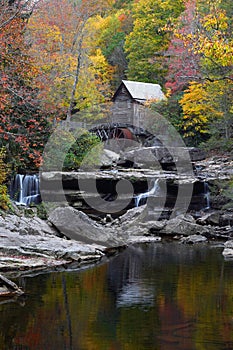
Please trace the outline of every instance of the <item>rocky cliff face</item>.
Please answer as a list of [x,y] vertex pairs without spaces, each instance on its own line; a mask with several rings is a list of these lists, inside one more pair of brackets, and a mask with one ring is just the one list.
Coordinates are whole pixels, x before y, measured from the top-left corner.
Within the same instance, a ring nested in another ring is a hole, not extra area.
[[[228,186],[229,182],[233,175],[233,165],[231,160],[211,158],[207,160],[196,160],[192,162],[192,171],[188,171],[184,168],[169,170],[165,170],[161,168],[152,168],[142,169],[138,167],[125,168],[121,166],[117,166],[112,169],[98,170],[94,171],[64,172],[45,172],[41,174],[41,178],[42,196],[44,201],[53,202],[58,204],[67,203],[73,207],[90,215],[104,217],[108,212],[109,206],[113,204],[116,199],[121,200],[129,199],[127,205],[120,211],[115,213],[114,217],[124,214],[128,210],[137,205],[137,197],[141,194],[150,192],[150,201],[147,201],[151,211],[158,210],[163,207],[165,213],[173,210],[177,203],[177,199],[179,195],[179,205],[175,210],[183,210],[183,212],[203,211],[212,209],[221,210],[230,200],[225,194],[224,188]],[[132,186],[126,187],[119,197],[117,191],[117,184],[123,180],[129,182]],[[138,154],[139,150],[128,151],[132,153],[131,163],[135,165],[135,152]],[[157,180],[158,191],[151,191],[155,183]],[[146,196],[139,202],[139,205],[145,204]],[[195,159],[200,159],[203,155],[198,158],[197,154],[193,150]],[[139,158],[144,158],[144,147]],[[169,162],[171,167],[173,162]],[[93,205],[87,204],[91,202]]]
[[[119,161],[120,157],[115,157],[110,165],[111,169],[102,169],[97,171],[73,172],[46,172],[41,174],[42,198],[45,202],[50,214],[48,222],[41,220],[34,215],[28,217],[17,211],[15,215],[7,215],[0,217],[0,271],[13,270],[54,268],[75,261],[78,265],[97,261],[107,254],[113,253],[120,248],[137,242],[158,241],[173,238],[178,239],[182,243],[192,244],[218,240],[227,241],[224,255],[228,257],[233,255],[232,244],[231,240],[233,236],[233,207],[232,196],[229,192],[229,184],[233,175],[233,161],[228,158],[213,158],[204,160],[195,153],[192,163],[192,171],[187,173],[186,168],[168,170],[168,161],[165,157],[166,171],[163,167],[140,169],[140,161],[136,162],[136,158],[131,158],[131,168],[124,168],[122,161],[125,157],[121,154],[121,165],[116,165],[115,160]],[[115,212],[110,210],[110,206],[117,198],[120,205],[130,198],[128,204],[120,210]],[[122,180],[131,183],[131,187],[124,187],[119,197],[117,191],[117,183]],[[143,149],[137,160],[143,159]],[[175,166],[172,159],[169,166]],[[137,157],[132,153],[132,157]]]

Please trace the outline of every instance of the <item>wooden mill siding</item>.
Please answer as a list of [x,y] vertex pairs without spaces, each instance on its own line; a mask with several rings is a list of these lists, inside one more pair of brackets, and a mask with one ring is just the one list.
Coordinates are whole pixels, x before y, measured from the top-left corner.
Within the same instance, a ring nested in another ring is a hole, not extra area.
[[160,85],[156,84],[143,83],[139,82],[127,81],[123,80],[119,87],[116,91],[112,99],[114,103],[113,110],[113,122],[126,123],[131,124],[136,126],[140,126],[141,121],[143,120],[143,116],[145,112],[145,108],[143,108],[144,103],[149,99],[155,99],[159,100],[166,99],[161,89]]

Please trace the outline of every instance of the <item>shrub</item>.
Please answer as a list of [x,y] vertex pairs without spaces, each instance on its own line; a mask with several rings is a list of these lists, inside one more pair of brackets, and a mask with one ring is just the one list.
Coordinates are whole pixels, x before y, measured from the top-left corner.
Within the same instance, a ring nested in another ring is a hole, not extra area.
[[5,150],[4,148],[0,148],[0,209],[6,210],[9,209],[10,203],[10,199],[8,194],[7,187],[5,184],[7,178],[8,172],[8,168],[5,163],[4,161],[5,155]]
[[66,156],[63,167],[64,170],[77,170],[81,165],[84,167],[88,167],[93,165],[98,164],[98,156],[101,152],[102,147],[102,143],[99,138],[95,135],[88,132],[86,132],[79,137],[72,146],[69,150]]

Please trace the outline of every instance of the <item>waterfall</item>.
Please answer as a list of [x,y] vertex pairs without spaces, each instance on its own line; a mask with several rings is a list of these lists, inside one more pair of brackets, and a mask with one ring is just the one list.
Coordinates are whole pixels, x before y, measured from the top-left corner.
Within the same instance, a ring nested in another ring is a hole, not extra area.
[[158,192],[159,186],[158,181],[159,183],[159,179],[156,179],[154,182],[154,184],[152,188],[148,191],[144,193],[142,193],[136,196],[135,199],[135,205],[137,208],[140,204],[141,200],[146,199],[152,195],[154,195]]
[[38,204],[41,201],[39,187],[39,180],[38,175],[29,175],[17,174],[11,184],[10,192],[11,198],[12,199],[16,202],[16,204],[24,205],[28,206],[32,203]]
[[210,194],[209,187],[207,182],[204,182],[204,197],[206,201],[205,209],[208,210],[206,209],[210,209]]

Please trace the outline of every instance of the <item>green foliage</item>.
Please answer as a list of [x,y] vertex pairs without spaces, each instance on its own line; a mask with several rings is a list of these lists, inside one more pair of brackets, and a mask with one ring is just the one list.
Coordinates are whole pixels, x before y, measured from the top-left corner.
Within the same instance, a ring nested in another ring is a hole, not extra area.
[[[19,15],[2,28],[0,39],[0,87],[0,147],[7,146],[7,164],[10,160],[12,168],[37,168],[41,165],[43,148],[47,143],[52,128],[47,119],[54,117],[58,120],[63,119],[70,105],[73,119],[76,112],[108,100],[122,79],[127,79],[164,84],[166,79],[171,91],[181,91],[182,96],[173,94],[167,101],[151,104],[151,108],[168,119],[185,138],[186,144],[197,145],[204,142],[206,149],[219,149],[231,151],[233,143],[232,77],[233,55],[232,46],[233,9],[231,0],[179,0],[175,2],[171,0],[126,0],[90,2],[84,1],[50,0],[48,7],[44,1],[31,15],[28,21],[24,21]],[[89,150],[99,144],[93,136],[84,137],[76,143],[74,136],[63,129],[60,134],[55,136],[53,146],[46,161],[49,168],[56,169],[58,165],[67,169],[75,169],[80,166],[86,151],[89,155],[89,162],[93,163],[94,159]],[[70,103],[75,75],[78,82],[74,92],[73,105]],[[171,74],[167,74],[169,64],[168,58],[176,57],[174,61],[170,61]],[[80,56],[80,68],[77,64],[77,55]],[[84,19],[90,18],[86,23]],[[86,118],[92,119],[91,115]]]
[[100,153],[102,148],[102,144],[100,140],[97,136],[90,133],[85,133],[79,137],[71,147],[68,152],[65,158],[63,168],[65,170],[77,170],[81,165],[83,169],[84,168],[94,165],[98,163],[98,156]]
[[48,219],[48,213],[45,206],[43,202],[39,204],[37,204],[36,209],[37,215],[40,219],[44,220]]
[[227,189],[226,187],[223,191],[223,195],[228,199],[229,199],[229,203],[227,203],[226,207],[232,207],[233,203],[233,177],[228,183]]
[[228,23],[229,33],[232,33],[233,25],[233,8],[232,1],[230,0],[225,0],[221,2],[220,1],[219,7],[225,11],[227,15],[228,19],[227,18]]
[[43,164],[42,166],[44,171],[50,171],[55,170],[60,171],[62,168],[65,157],[70,148],[75,141],[75,138],[73,134],[64,128],[61,128],[51,135],[51,136],[48,143],[47,143],[45,151],[43,155]]
[[9,209],[10,204],[10,200],[9,196],[7,192],[7,187],[5,184],[8,172],[7,167],[4,161],[5,155],[5,150],[6,149],[2,148],[0,150],[0,209],[6,210]]
[[125,39],[125,34],[122,32],[116,32],[111,38],[111,42],[110,40],[109,45],[104,48],[103,49],[103,53],[107,58],[111,60],[111,58],[115,49],[120,45],[122,46],[122,42],[123,44]]
[[170,121],[173,126],[175,127],[178,132],[182,133],[181,123],[182,119],[182,109],[179,103],[180,95],[181,94],[176,94],[178,95],[174,95],[170,96],[167,100],[159,101],[161,102],[152,103],[150,106],[151,109],[157,112]]
[[132,29],[132,20],[131,11],[127,9],[120,9],[111,13],[107,16],[96,16],[89,22],[91,30],[89,31],[90,33],[91,41],[90,46],[100,48],[103,54],[110,66],[114,67],[114,74],[110,82],[114,89],[118,86],[121,80],[125,78],[125,73],[127,66],[126,54],[124,50],[125,38],[127,34],[129,34]]
[[134,4],[133,12],[134,26],[132,32],[127,36],[126,41],[125,49],[127,53],[127,57],[129,62],[128,67],[128,78],[134,80],[149,82],[154,82],[163,84],[166,71],[164,53],[167,49],[169,44],[169,34],[163,29],[171,19],[177,18],[183,9],[183,1],[176,1],[168,0],[164,1],[160,0],[156,1],[152,0],[141,0]]
[[130,7],[134,2],[134,0],[116,0],[114,6],[114,8],[120,9]]
[[211,193],[210,191],[211,199],[212,201],[216,201],[222,208],[223,209],[233,209],[233,178],[232,176],[230,180],[216,180],[212,183],[211,184]]
[[[186,15],[183,13],[178,20],[176,28],[172,28],[173,36],[173,43],[178,44],[175,52],[176,56],[170,71],[167,86],[173,88],[173,92],[178,87],[186,88],[180,102],[183,112],[183,116],[181,126],[186,142],[190,145],[197,145],[205,143],[204,148],[211,150],[225,150],[229,151],[232,147],[233,130],[232,99],[232,66],[233,62],[232,27],[232,22],[230,18],[232,11],[232,6],[229,1],[225,2],[221,0],[197,0],[195,3],[190,0],[186,2]],[[189,65],[189,62],[193,62],[195,66]]]
[[223,151],[224,152],[232,153],[233,147],[233,137],[227,139],[221,136],[219,131],[216,127],[215,131],[212,131],[211,134],[210,138],[204,142],[203,143],[203,139],[199,141],[201,141],[198,145],[203,149],[208,152],[212,151],[221,152]]

